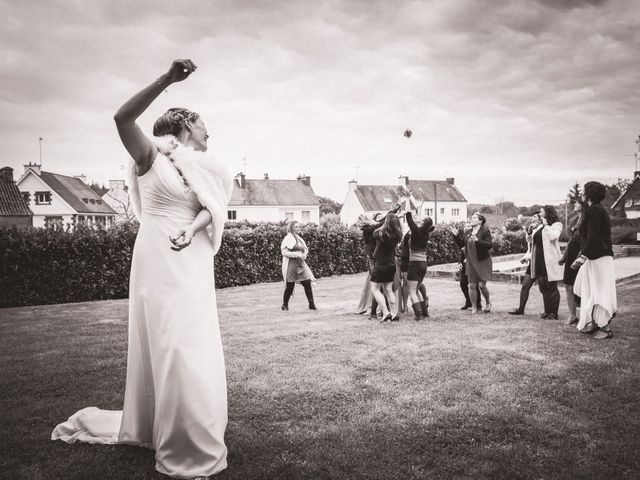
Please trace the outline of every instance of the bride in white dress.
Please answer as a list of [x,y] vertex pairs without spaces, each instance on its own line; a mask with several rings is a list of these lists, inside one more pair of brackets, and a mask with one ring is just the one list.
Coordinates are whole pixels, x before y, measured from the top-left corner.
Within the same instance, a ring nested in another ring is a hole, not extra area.
[[137,445],[155,449],[156,470],[175,478],[205,478],[227,467],[224,434],[227,422],[226,378],[215,296],[213,258],[219,247],[232,185],[231,177],[220,163],[205,157],[207,146],[207,130],[198,115],[185,109],[170,109],[155,122],[153,140],[146,137],[135,122],[157,96],[171,84],[186,79],[197,67],[189,60],[176,60],[167,73],[135,95],[120,108],[114,117],[121,140],[133,159],[129,182],[131,198],[140,220],[140,228],[134,247],[131,271],[129,301],[129,338],[126,387],[123,411],[107,411],[92,407],[84,408],[55,428],[51,437],[71,443],[76,442]]

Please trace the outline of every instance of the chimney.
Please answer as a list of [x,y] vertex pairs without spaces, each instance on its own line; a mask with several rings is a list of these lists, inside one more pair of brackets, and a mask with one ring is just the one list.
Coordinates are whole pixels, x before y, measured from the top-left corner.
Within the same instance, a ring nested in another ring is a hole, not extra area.
[[297,176],[297,180],[299,181],[303,184],[307,186],[310,186],[310,176],[304,175],[305,174]]
[[238,183],[239,187],[242,189],[244,189],[246,185],[245,175],[243,172],[239,172],[235,177],[235,179]]
[[399,176],[398,182],[399,186],[404,187],[408,187],[409,179],[409,178],[410,177],[401,175],[402,176]]
[[349,187],[349,191],[354,191],[357,187],[357,181],[354,179],[348,182]]
[[35,164],[36,163],[32,164],[30,161],[29,164],[23,166],[25,170],[24,173],[27,173],[28,170],[33,170],[38,176],[41,175],[41,165]]
[[0,179],[7,183],[12,183],[14,182],[13,177],[13,170],[12,168],[7,166],[0,169]]
[[113,180],[109,180],[109,189],[111,190],[116,189],[120,189],[124,190],[125,188],[125,184],[124,180],[116,179],[111,179]]
[[455,181],[454,177],[448,177],[447,179],[446,177],[446,182],[450,185],[454,185]]
[[269,180],[269,174],[267,173],[262,174],[264,175],[264,180]]
[[76,178],[80,180],[84,183],[86,184],[86,176],[83,174],[79,174],[81,175],[77,175],[73,177]]

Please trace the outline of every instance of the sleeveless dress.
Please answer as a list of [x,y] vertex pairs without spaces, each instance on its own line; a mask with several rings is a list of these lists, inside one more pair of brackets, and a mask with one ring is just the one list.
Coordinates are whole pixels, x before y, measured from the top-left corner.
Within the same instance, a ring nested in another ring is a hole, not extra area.
[[178,252],[171,250],[170,235],[192,222],[202,206],[166,155],[159,152],[150,170],[138,179],[141,207],[140,229],[134,246],[130,281],[129,312],[129,337],[126,387],[123,411],[106,411],[91,407],[83,409],[55,428],[51,438],[71,443],[78,441],[92,443],[125,444],[147,447],[156,450],[156,470],[177,479],[215,474],[227,467],[224,434],[227,422],[226,378],[222,345],[219,329],[214,282],[213,247],[205,229],[195,235],[190,246]]

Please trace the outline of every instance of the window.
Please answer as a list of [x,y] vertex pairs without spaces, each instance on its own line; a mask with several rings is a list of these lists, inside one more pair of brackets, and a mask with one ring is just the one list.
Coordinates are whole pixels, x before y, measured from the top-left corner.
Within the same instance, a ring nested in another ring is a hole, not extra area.
[[431,208],[427,208],[428,209],[425,209],[427,217],[428,216],[433,216],[433,209]]
[[24,202],[28,205],[30,204],[31,197],[31,193],[27,191],[28,192],[21,192],[22,197]]
[[310,220],[310,211],[302,211],[302,221],[305,222],[309,222]]
[[294,216],[293,212],[285,212],[285,220],[291,220],[295,217]]
[[460,214],[460,210],[456,208],[455,208],[453,209],[452,210],[452,216],[459,216]]
[[228,213],[228,220],[236,220],[237,218],[237,211],[233,210],[228,210],[227,215]]
[[51,192],[47,191],[43,191],[39,192],[35,192],[35,201],[36,205],[43,205],[47,204],[47,205],[51,204]]
[[441,208],[440,210],[440,214],[445,214],[445,208]]
[[103,216],[97,216],[96,215],[95,220],[96,225],[105,226],[106,226],[106,218]]
[[44,223],[45,221],[45,227],[57,227],[55,226],[62,227],[63,225],[63,217],[61,216],[45,216]]

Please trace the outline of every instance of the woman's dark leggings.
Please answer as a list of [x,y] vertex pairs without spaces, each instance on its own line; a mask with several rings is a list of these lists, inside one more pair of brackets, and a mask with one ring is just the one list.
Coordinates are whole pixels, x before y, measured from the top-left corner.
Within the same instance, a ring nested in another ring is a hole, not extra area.
[[545,313],[554,314],[557,316],[560,302],[560,295],[556,281],[549,282],[547,277],[538,277],[538,281],[539,289],[543,296],[543,300]]
[[[289,299],[290,299],[293,293],[295,285],[295,282],[286,282],[286,285],[283,297],[283,304],[288,306]],[[305,280],[300,282],[305,290],[306,297],[311,304],[314,301],[313,296],[311,284],[311,280]]]
[[537,280],[536,278],[532,278],[530,274],[526,274],[523,279],[520,295],[520,300],[519,311],[524,312],[529,296],[530,290]]

